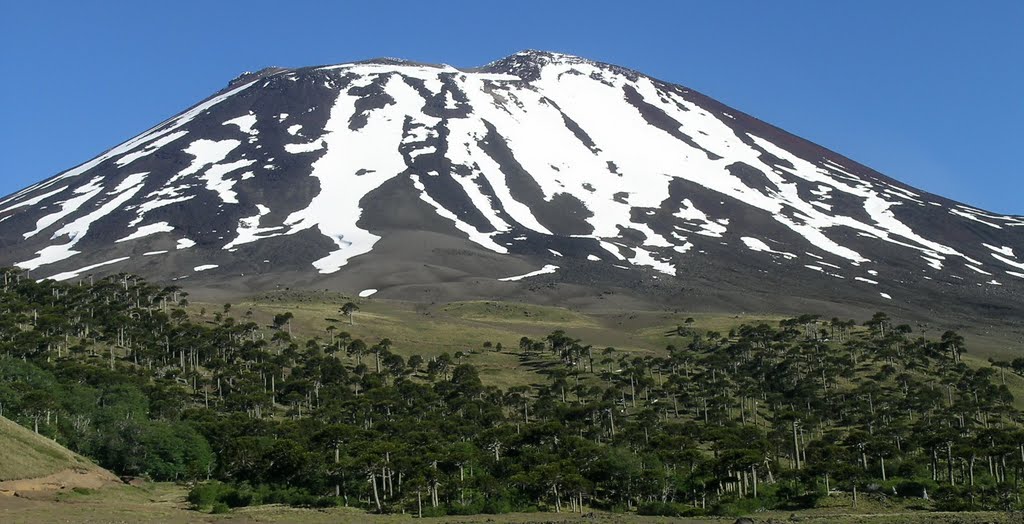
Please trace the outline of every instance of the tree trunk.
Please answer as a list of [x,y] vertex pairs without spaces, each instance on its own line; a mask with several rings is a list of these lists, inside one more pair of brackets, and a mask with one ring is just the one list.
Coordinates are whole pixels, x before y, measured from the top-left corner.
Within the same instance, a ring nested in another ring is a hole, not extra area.
[[[336,442],[334,452],[334,463],[337,465],[340,461],[340,446]],[[340,494],[340,486],[337,482],[335,485],[335,497],[338,497]]]
[[948,480],[951,485],[955,485],[955,481],[953,475],[953,463],[952,458],[951,443],[947,443],[947,466]]
[[375,479],[375,474],[371,472],[369,475],[369,481],[371,485],[375,503],[377,508],[378,513],[382,511],[382,506],[380,500],[378,491]]
[[795,469],[801,469],[800,454],[800,450],[797,432],[797,428],[798,426],[796,420],[793,423],[793,431],[794,453]]

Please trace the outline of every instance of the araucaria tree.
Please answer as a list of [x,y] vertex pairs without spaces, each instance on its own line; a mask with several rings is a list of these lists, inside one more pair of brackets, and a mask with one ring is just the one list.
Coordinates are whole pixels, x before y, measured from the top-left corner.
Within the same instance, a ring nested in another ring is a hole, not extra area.
[[[291,313],[279,313],[267,327],[229,316],[193,321],[183,308],[183,293],[126,274],[74,285],[33,281],[7,268],[0,293],[0,413],[62,443],[119,473],[173,481],[220,481],[197,484],[189,499],[197,505],[283,502],[298,505],[349,505],[375,512],[411,512],[422,516],[528,510],[582,512],[597,508],[666,515],[730,514],[761,509],[810,507],[826,496],[842,496],[851,505],[871,491],[914,500],[913,505],[948,510],[1019,508],[1024,468],[1024,421],[1005,383],[1024,371],[1021,362],[993,362],[994,367],[970,367],[962,358],[968,342],[952,331],[930,341],[881,313],[862,324],[811,315],[735,327],[728,335],[702,330],[696,321],[665,327],[666,347],[639,352],[588,345],[566,328],[538,340],[510,335],[500,351],[534,364],[547,380],[499,389],[483,380],[474,360],[495,352],[468,350],[432,355],[406,343],[329,329],[309,340],[293,339]],[[349,302],[340,308],[353,326],[357,306]]]

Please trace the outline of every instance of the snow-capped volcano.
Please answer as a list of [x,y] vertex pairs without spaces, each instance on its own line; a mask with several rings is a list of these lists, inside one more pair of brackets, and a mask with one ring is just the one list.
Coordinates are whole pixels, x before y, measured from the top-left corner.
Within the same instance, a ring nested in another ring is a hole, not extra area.
[[965,296],[975,303],[1020,305],[1024,279],[1024,217],[991,213],[919,191],[687,89],[624,68],[557,53],[525,51],[472,70],[389,59],[298,69],[273,68],[240,76],[224,90],[167,121],[73,169],[0,200],[0,264],[32,269],[34,276],[66,280],[92,272],[138,272],[155,279],[201,278],[208,281],[250,278],[249,287],[267,287],[283,278],[304,284],[379,289],[381,297],[440,283],[503,282],[509,289],[541,281],[592,286],[660,287],[667,297],[683,288],[771,291],[772,286],[823,299],[837,293],[871,302],[928,300],[932,296]]

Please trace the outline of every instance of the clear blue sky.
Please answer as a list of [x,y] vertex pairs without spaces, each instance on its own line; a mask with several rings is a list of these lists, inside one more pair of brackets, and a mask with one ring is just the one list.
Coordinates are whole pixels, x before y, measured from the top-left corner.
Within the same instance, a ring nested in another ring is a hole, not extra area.
[[1024,215],[1024,177],[1019,158],[1024,152],[1024,1],[703,1],[405,1],[226,1],[110,2],[0,0],[0,148],[0,195],[7,194],[88,159],[213,93],[242,71],[273,65],[302,66],[389,56],[464,66],[479,65],[526,48],[553,50],[623,65],[703,92],[730,105],[839,152],[911,185],[990,210]]

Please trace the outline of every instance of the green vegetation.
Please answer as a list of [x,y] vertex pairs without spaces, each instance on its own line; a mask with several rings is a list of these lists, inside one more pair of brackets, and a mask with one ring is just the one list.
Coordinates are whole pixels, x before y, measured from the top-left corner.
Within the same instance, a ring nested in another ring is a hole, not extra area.
[[[1013,362],[973,368],[964,362],[965,340],[951,330],[929,341],[880,313],[863,323],[810,316],[728,326],[688,319],[648,336],[660,346],[622,349],[578,338],[594,329],[588,318],[552,308],[486,303],[453,304],[446,308],[451,315],[482,324],[527,310],[547,334],[527,334],[508,344],[508,332],[486,324],[481,329],[503,333],[450,350],[418,351],[410,328],[349,300],[316,309],[323,321],[312,328],[297,323],[298,314],[283,309],[261,317],[242,303],[190,317],[186,293],[175,287],[161,288],[125,274],[88,285],[32,281],[5,269],[0,304],[0,411],[34,431],[47,435],[120,474],[191,483],[188,499],[194,508],[217,513],[268,503],[308,507],[347,506],[372,512],[438,516],[543,511],[582,512],[594,509],[631,514],[692,517],[872,504],[882,498],[910,508],[951,511],[1020,509],[1024,460],[1024,420],[1006,383],[1019,379]],[[529,379],[502,383],[484,372],[498,363],[522,368]],[[367,324],[378,336],[364,339],[352,334]]]

